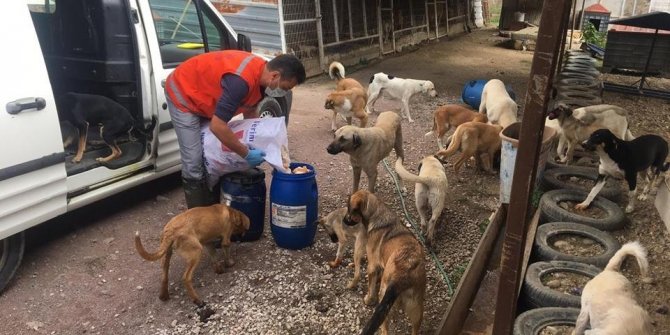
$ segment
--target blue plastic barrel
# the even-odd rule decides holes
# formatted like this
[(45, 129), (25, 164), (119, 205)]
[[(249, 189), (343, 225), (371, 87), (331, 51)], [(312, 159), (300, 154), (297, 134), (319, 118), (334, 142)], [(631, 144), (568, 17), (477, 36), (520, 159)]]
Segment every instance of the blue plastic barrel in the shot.
[(270, 190), (270, 212), (271, 232), (276, 243), (279, 247), (296, 250), (304, 248), (313, 244), (317, 228), (318, 202), (318, 190), (313, 166), (303, 163), (291, 163), (289, 168), (293, 169), (300, 166), (305, 166), (311, 171), (304, 174), (286, 174), (274, 169)]
[[(481, 97), (483, 89), (488, 80), (482, 79), (472, 80), (465, 84), (462, 93), (462, 100), (466, 103), (478, 111), (481, 101)], [(516, 97), (512, 88), (509, 84), (505, 86), (507, 91), (511, 98), (516, 101)]]
[(230, 206), (242, 212), (248, 216), (250, 220), (250, 228), (243, 236), (232, 236), (232, 241), (253, 241), (257, 240), (261, 237), (264, 227), (266, 194), (265, 175), (264, 171), (258, 168), (255, 168), (244, 171), (227, 174), (222, 177), (221, 186), (222, 197), (223, 201), (230, 201)]

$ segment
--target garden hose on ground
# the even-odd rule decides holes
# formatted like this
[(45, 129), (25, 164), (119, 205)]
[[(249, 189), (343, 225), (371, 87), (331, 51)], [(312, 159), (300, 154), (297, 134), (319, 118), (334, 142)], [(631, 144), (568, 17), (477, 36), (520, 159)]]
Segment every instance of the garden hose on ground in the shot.
[(453, 294), (453, 288), (450, 280), (448, 275), (445, 270), (443, 264), (439, 260), (434, 252), (429, 248), (427, 246), (420, 229), (418, 228), (416, 224), (407, 211), (401, 189), (395, 174), (390, 168), (385, 159), (383, 159), (384, 166), (394, 182), (397, 193), (406, 219), (411, 225), (413, 229), (415, 234), (425, 250), (426, 250), (431, 257), (436, 267), (438, 272), (442, 277), (447, 286), (450, 298)]

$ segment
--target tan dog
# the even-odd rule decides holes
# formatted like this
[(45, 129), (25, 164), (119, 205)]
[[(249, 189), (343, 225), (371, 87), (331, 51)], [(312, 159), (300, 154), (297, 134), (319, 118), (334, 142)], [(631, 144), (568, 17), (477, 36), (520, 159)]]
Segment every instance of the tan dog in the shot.
[[(482, 168), (489, 173), (494, 173), (492, 168), (494, 156), (501, 147), (501, 139), (499, 134), (503, 128), (499, 125), (493, 125), (476, 122), (467, 122), (457, 127), (453, 135), (453, 139), (449, 146), (446, 150), (440, 150), (436, 155), (444, 160), (456, 153), (457, 150), (461, 150), (462, 154), (453, 166), (457, 174), (464, 162), (471, 157), (475, 158), (478, 168)], [(482, 161), (481, 154), (486, 154), (488, 158)]]
[(373, 194), (364, 189), (353, 194), (349, 200), (347, 214), (344, 219), (344, 223), (349, 225), (362, 224), (367, 229), (368, 239), (366, 248), (368, 260), (367, 272), (368, 278), (368, 292), (363, 301), (370, 306), (378, 300), (378, 295), (382, 296), (381, 302), (377, 305), (371, 318), (366, 324), (362, 334), (372, 335), (381, 326), (382, 334), (388, 334), (387, 314), (398, 299), (398, 304), (409, 318), (412, 326), (412, 335), (418, 334), (421, 328), (426, 281), (424, 254), (422, 247), (413, 234), (402, 223), (396, 215), (387, 208), (385, 204)]
[[(424, 234), (427, 232), (427, 242), (432, 245), (434, 238), (435, 226), (445, 206), (445, 198), (447, 194), (448, 182), (444, 168), (441, 162), (435, 156), (426, 156), (421, 162), (419, 166), (419, 175), (412, 174), (405, 169), (401, 158), (397, 159), (395, 165), (395, 169), (400, 178), (406, 181), (415, 182), (415, 201), (417, 210), (421, 220), (421, 227)], [(426, 211), (431, 210), (430, 220), (426, 221)]]
[(368, 117), (366, 108), (367, 102), (367, 92), (359, 82), (351, 78), (345, 78), (345, 70), (343, 65), (338, 62), (332, 62), (329, 68), (329, 76), (337, 82), (336, 91), (330, 93), (325, 102), (324, 108), (333, 110), (333, 115), (331, 128), (334, 132), (337, 129), (336, 124), (337, 115), (339, 114), (346, 119), (348, 124), (351, 125), (353, 116), (359, 119), (361, 129), (367, 126)]
[[(650, 283), (651, 279), (647, 277), (648, 271), (647, 251), (637, 242), (631, 242), (622, 246), (611, 259), (604, 270), (585, 285), (581, 297), (581, 309), (572, 335), (592, 334), (605, 335), (649, 335), (653, 333), (649, 315), (636, 301), (631, 283), (619, 272), (622, 263), (627, 256), (631, 255), (636, 258), (644, 282)], [(585, 330), (590, 323), (590, 330)]]
[[(234, 262), (230, 255), (231, 235), (242, 234), (248, 230), (250, 223), (249, 218), (241, 212), (222, 204), (218, 204), (207, 207), (198, 207), (190, 209), (172, 218), (166, 225), (161, 234), (159, 250), (154, 253), (150, 253), (145, 250), (141, 242), (139, 232), (136, 232), (135, 241), (136, 248), (141, 257), (149, 261), (155, 261), (162, 258), (163, 273), (159, 298), (166, 301), (169, 297), (168, 288), (168, 274), (171, 256), (174, 250), (187, 261), (187, 266), (183, 278), (184, 285), (191, 300), (200, 308), (206, 304), (199, 298), (192, 285), (193, 272), (198, 264), (202, 255), (203, 247), (206, 247), (213, 261), (215, 273), (223, 273), (223, 266), (233, 266)], [(223, 265), (218, 261), (213, 243), (208, 243), (218, 238), (222, 238)]]
[(353, 263), (354, 269), (354, 276), (351, 282), (348, 283), (347, 288), (351, 289), (356, 287), (360, 279), (360, 267), (365, 256), (365, 246), (367, 242), (367, 233), (362, 224), (351, 226), (343, 224), (343, 220), (347, 212), (347, 208), (340, 208), (329, 213), (326, 217), (319, 220), (318, 222), (324, 229), (334, 243), (338, 243), (336, 258), (328, 263), (331, 268), (335, 268), (341, 265), (345, 248), (347, 244), (348, 238), (355, 238)]
[[(464, 123), (472, 121), (486, 123), (488, 120), (486, 115), (473, 110), (464, 105), (458, 104), (447, 104), (449, 105), (440, 106), (434, 113), (432, 131), (424, 135), (427, 136), (435, 135), (437, 139), (438, 147), (440, 150), (445, 148), (445, 144), (442, 140), (447, 131)], [(447, 138), (446, 142), (447, 146), (451, 141), (453, 135)]]
[(503, 82), (497, 79), (492, 79), (487, 82), (482, 90), (481, 101), (479, 108), (479, 113), (486, 113), (489, 124), (499, 124), (504, 128), (513, 123), (517, 122), (517, 111), (518, 107), (516, 103), (509, 95)]
[(626, 110), (618, 106), (601, 104), (573, 109), (563, 104), (558, 104), (554, 109), (548, 112), (547, 118), (551, 120), (556, 119), (561, 128), (561, 136), (567, 145), (567, 152), (563, 154), (563, 146), (559, 146), (558, 153), (561, 163), (571, 163), (574, 151), (577, 144), (587, 140), (594, 131), (604, 128), (608, 129), (615, 135), (621, 139), (629, 141), (635, 139), (630, 131)]
[(379, 116), (374, 127), (366, 128), (359, 128), (352, 126), (343, 126), (335, 132), (335, 138), (327, 148), (328, 153), (335, 155), (341, 152), (349, 153), (353, 174), (353, 192), (358, 190), (360, 182), (361, 171), (364, 171), (368, 177), (368, 191), (374, 192), (378, 172), (377, 167), (378, 163), (384, 158), (394, 149), (397, 157), (404, 158), (404, 153), (402, 145), (402, 139), (401, 118), (395, 112), (383, 112)]

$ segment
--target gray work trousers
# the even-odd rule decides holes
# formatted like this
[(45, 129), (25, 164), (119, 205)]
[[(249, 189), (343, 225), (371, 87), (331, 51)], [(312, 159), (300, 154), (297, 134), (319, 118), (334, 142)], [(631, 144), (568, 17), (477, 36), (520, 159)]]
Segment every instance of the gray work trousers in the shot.
[(167, 104), (180, 148), (180, 152), (182, 164), (182, 177), (191, 180), (204, 180), (206, 177), (206, 173), (203, 156), (204, 155), (200, 130), (202, 122), (207, 122), (208, 120), (195, 114), (188, 112), (181, 112), (167, 97)]

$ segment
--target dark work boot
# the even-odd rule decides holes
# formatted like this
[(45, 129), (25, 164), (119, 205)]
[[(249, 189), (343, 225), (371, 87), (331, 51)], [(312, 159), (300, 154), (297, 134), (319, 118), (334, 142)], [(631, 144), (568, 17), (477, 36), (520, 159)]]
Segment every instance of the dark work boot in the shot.
[[(197, 207), (209, 206), (218, 203), (218, 198), (213, 194), (218, 192), (213, 192), (208, 189), (206, 180), (194, 180), (182, 178), (182, 183), (184, 191), (187, 207), (189, 209)], [(215, 191), (219, 189), (215, 187)]]

